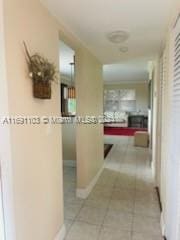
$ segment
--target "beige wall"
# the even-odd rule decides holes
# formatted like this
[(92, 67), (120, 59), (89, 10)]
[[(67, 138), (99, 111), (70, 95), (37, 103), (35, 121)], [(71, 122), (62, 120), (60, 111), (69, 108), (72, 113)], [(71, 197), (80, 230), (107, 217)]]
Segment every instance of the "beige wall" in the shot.
[[(56, 21), (40, 3), (38, 0), (6, 0), (4, 9), (5, 19), (6, 55), (7, 71), (9, 111), (11, 115), (59, 115), (60, 111), (60, 93), (58, 85), (53, 84), (52, 89), (52, 100), (40, 100), (32, 98), (32, 83), (28, 76), (28, 74), (22, 42), (25, 40), (29, 48), (32, 53), (37, 52), (41, 53), (47, 58), (58, 66), (59, 52), (59, 36), (67, 39), (78, 52), (77, 57), (79, 59), (78, 91), (79, 95), (78, 100), (80, 113), (92, 113), (99, 114), (102, 110), (102, 78), (101, 65), (84, 47), (84, 46), (61, 26)], [(63, 209), (62, 168), (62, 157), (61, 126), (57, 125), (49, 126), (42, 125), (35, 126), (30, 125), (22, 126), (12, 125), (10, 131), (11, 151), (12, 159), (13, 181), (13, 200), (15, 217), (16, 237), (17, 240), (47, 240), (54, 239), (57, 233), (61, 228), (63, 224)], [(103, 151), (102, 126), (79, 126), (77, 131), (78, 153), (78, 186), (87, 186), (101, 166), (103, 161)]]
[[(63, 222), (62, 177), (62, 167), (61, 158), (62, 151), (60, 134), (61, 130), (60, 126), (52, 126), (51, 130), (48, 134), (47, 126), (44, 125), (34, 126), (29, 125), (25, 126), (19, 126), (15, 125), (11, 127), (11, 139), (12, 153), (13, 175), (14, 201), (16, 230), (16, 238), (19, 240), (45, 240), (54, 239), (56, 235), (62, 226)], [(16, 1), (5, 0), (5, 27), (7, 68), (8, 90), (10, 115), (36, 115), (40, 116), (47, 115), (58, 115), (60, 111), (59, 90), (56, 84), (53, 85), (53, 95), (50, 101), (37, 100), (32, 97), (32, 84), (28, 76), (23, 47), (22, 42), (26, 41), (31, 51), (41, 53), (58, 66), (59, 40), (57, 23), (40, 4), (37, 0), (14, 0)]]
[(123, 83), (121, 84), (115, 84), (111, 85), (109, 84), (104, 86), (104, 89), (135, 89), (136, 91), (136, 98), (137, 102), (136, 107), (137, 105), (137, 111), (140, 110), (144, 112), (145, 110), (147, 113), (148, 107), (148, 83), (139, 83), (133, 84), (131, 83), (127, 84)]
[[(87, 50), (83, 49), (79, 49), (76, 53), (76, 66), (80, 67), (76, 70), (76, 80), (77, 102), (77, 115), (82, 116), (90, 115), (97, 116), (102, 115), (103, 109), (103, 94), (102, 71), (102, 66), (99, 61), (94, 59)], [(78, 167), (77, 171), (78, 175), (78, 189), (82, 189), (87, 187), (102, 166), (103, 164), (103, 125), (92, 125), (85, 124), (81, 125), (77, 125), (77, 135), (76, 139), (77, 149), (77, 163)]]

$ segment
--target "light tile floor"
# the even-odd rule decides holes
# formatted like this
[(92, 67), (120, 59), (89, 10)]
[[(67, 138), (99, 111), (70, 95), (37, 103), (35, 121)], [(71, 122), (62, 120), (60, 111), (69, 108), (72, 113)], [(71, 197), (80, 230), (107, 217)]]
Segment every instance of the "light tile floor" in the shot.
[(137, 148), (133, 146), (133, 138), (129, 137), (109, 136), (105, 136), (105, 143), (113, 143), (114, 145), (106, 159), (105, 168), (98, 182), (89, 196), (86, 200), (79, 199), (75, 197), (76, 174), (75, 168), (64, 168), (64, 185), (65, 207), (65, 223), (67, 231), (66, 240), (158, 240), (162, 239), (160, 232), (160, 214), (157, 196), (154, 188), (152, 179), (148, 149), (142, 148)]

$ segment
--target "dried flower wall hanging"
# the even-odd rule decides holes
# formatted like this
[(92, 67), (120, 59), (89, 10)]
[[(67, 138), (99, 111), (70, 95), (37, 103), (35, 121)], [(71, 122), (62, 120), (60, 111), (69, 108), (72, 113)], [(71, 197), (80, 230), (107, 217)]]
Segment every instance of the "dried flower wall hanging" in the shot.
[(26, 56), (26, 60), (28, 65), (29, 75), (33, 82), (33, 94), (35, 98), (46, 99), (51, 99), (51, 82), (55, 81), (59, 78), (56, 76), (58, 76), (55, 65), (52, 63), (51, 63), (46, 59), (37, 53), (31, 56), (28, 50), (26, 43), (24, 41), (24, 45)]

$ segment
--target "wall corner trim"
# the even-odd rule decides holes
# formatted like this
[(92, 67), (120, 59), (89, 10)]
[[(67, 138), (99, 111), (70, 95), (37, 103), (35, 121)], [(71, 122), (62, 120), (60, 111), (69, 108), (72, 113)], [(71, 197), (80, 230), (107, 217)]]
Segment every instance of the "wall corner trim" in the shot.
[(163, 237), (165, 236), (165, 224), (163, 214), (163, 212), (161, 212), (160, 224), (161, 228), (161, 232)]
[(65, 239), (66, 231), (65, 225), (63, 225), (57, 234), (54, 240), (64, 240)]
[(76, 167), (76, 160), (63, 160), (63, 165), (66, 167)]
[(86, 199), (89, 195), (92, 190), (96, 184), (103, 170), (105, 165), (103, 164), (102, 166), (96, 175), (87, 187), (82, 189), (76, 189), (76, 196), (79, 198)]
[(160, 191), (158, 186), (155, 187), (157, 194), (159, 204), (160, 212), (162, 212), (162, 204), (161, 200)]

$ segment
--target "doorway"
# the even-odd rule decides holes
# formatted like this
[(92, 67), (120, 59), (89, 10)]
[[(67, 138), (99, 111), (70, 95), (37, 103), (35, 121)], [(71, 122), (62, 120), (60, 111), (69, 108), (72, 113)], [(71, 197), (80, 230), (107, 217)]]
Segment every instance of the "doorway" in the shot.
[(77, 178), (76, 169), (76, 125), (75, 121), (76, 111), (76, 100), (75, 77), (75, 52), (69, 45), (62, 41), (60, 41), (60, 73), (61, 83), (60, 87), (61, 95), (61, 113), (63, 118), (67, 120), (62, 125), (62, 138), (63, 160), (63, 173), (64, 195), (64, 215), (65, 221), (66, 229), (67, 233), (71, 225), (79, 210), (80, 206), (77, 202), (76, 193), (76, 182)]

